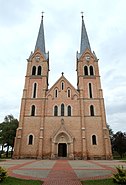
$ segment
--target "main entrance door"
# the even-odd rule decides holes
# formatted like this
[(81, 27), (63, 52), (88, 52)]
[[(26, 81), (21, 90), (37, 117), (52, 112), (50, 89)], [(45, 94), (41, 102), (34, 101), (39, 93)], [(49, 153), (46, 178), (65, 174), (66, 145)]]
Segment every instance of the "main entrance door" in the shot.
[(65, 143), (59, 143), (58, 146), (58, 157), (67, 157), (67, 144)]

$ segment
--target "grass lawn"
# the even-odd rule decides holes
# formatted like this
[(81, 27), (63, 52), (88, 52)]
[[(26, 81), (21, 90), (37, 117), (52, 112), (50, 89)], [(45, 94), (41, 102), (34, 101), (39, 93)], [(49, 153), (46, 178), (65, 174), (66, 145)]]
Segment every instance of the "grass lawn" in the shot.
[(0, 183), (0, 185), (42, 185), (42, 181), (36, 180), (28, 180), (20, 179), (12, 177), (7, 177), (4, 181)]
[(105, 179), (103, 180), (93, 180), (81, 181), (82, 185), (115, 185), (115, 184), (112, 179)]

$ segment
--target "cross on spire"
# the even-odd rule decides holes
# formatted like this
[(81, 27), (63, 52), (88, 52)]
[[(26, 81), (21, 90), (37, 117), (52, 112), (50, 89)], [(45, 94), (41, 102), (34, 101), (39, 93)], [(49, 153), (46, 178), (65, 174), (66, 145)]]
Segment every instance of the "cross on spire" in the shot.
[(49, 59), (49, 53), (46, 53), (45, 46), (45, 42), (44, 29), (43, 20), (43, 16), (44, 12), (42, 10), (41, 14), (42, 12), (42, 17), (39, 30), (37, 39), (35, 47), (35, 50), (39, 49), (43, 55), (44, 55), (45, 59)]
[(41, 14), (42, 12), (42, 20), (43, 18), (43, 14), (46, 13), (42, 11)]
[(82, 16), (82, 23), (81, 36), (81, 40), (80, 51), (80, 55), (82, 55), (86, 49), (89, 49), (91, 52), (91, 49), (88, 37), (86, 29), (84, 22), (83, 15), (84, 12), (81, 12)]
[(83, 20), (83, 16), (84, 12), (82, 10), (81, 15), (82, 13), (82, 18)]

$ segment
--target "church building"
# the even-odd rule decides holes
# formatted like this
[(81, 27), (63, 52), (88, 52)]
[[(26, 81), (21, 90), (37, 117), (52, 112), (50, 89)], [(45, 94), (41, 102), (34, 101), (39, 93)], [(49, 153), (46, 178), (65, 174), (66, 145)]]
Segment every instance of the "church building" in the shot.
[(99, 71), (98, 60), (94, 52), (91, 51), (90, 44), (85, 26), (83, 15), (82, 16), (81, 38), (80, 49), (76, 56), (77, 85), (76, 89), (65, 77), (63, 72), (60, 77), (50, 89), (49, 87), (49, 53), (46, 53), (45, 46), (44, 26), (43, 21), (43, 14), (40, 25), (40, 26), (34, 52), (33, 51), (27, 61), (27, 69), (25, 78), (25, 82), (21, 104), (19, 126), (16, 133), (13, 158), (25, 158), (48, 159), (56, 159), (60, 158), (75, 159), (112, 159), (110, 138), (106, 123), (106, 117), (103, 94), (101, 84)]

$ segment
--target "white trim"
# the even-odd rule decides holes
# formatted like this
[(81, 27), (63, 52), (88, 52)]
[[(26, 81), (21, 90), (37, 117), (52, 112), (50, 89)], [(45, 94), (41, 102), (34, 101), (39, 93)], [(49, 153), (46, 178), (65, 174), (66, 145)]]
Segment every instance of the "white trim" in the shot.
[[(87, 86), (88, 84), (88, 98), (92, 99), (94, 97), (93, 94), (93, 83), (92, 82), (88, 82)], [(90, 98), (90, 97), (89, 84), (91, 84), (91, 86), (92, 98)]]
[[(70, 98), (71, 98), (71, 88), (67, 88), (67, 97)], [(70, 91), (70, 96), (68, 96), (68, 91)]]
[(67, 114), (66, 114), (69, 118), (70, 116), (68, 116), (68, 106), (72, 107), (71, 108), (71, 116), (74, 114), (72, 114), (73, 112), (73, 108), (69, 103), (67, 106)]
[[(90, 76), (94, 76), (95, 74), (94, 66), (91, 64), (89, 66), (89, 74)], [(90, 74), (90, 66), (94, 67), (93, 68), (93, 75)]]
[(60, 112), (59, 110), (60, 114), (61, 117), (61, 105), (64, 104), (64, 116), (68, 115), (67, 114), (66, 110), (67, 112), (65, 103), (62, 102), (60, 105)]
[(53, 106), (53, 116), (55, 116), (54, 113), (54, 108), (56, 105), (58, 109), (58, 113), (57, 116), (59, 116), (59, 108), (57, 104), (56, 104), (54, 105)]
[(32, 97), (30, 98), (33, 98), (34, 92), (34, 84), (36, 83), (36, 94), (35, 98), (37, 98), (38, 90), (38, 83), (36, 82), (33, 82), (32, 87)]
[[(91, 145), (93, 146), (99, 145), (98, 144), (98, 138), (97, 134), (92, 134), (91, 137)], [(95, 135), (96, 137), (96, 144), (94, 145), (93, 144), (92, 136)]]
[[(83, 67), (83, 75), (85, 76), (89, 76), (89, 71), (90, 73), (89, 68), (89, 67), (86, 63)], [(84, 67), (87, 66), (88, 75), (85, 75), (85, 72)]]
[(33, 69), (34, 65), (36, 68), (35, 75), (32, 76), (35, 76), (37, 71), (37, 66), (35, 65), (34, 64), (31, 68), (31, 76), (32, 74)]
[(27, 145), (29, 145), (29, 136), (32, 135), (33, 137), (32, 145), (34, 145), (34, 137), (35, 139), (34, 134), (30, 133), (27, 135)]
[(90, 104), (89, 107), (89, 116), (91, 116), (90, 107), (92, 105), (94, 110), (94, 117), (96, 114), (95, 109), (95, 105), (93, 104)]
[[(63, 81), (61, 81), (61, 90), (62, 90), (66, 89), (65, 88), (65, 82)], [(63, 84), (63, 89), (62, 88), (62, 82)]]
[[(58, 98), (58, 91), (59, 93), (57, 86), (54, 90), (54, 98), (57, 98)], [(57, 92), (57, 97), (56, 96), (56, 90)]]
[(38, 76), (39, 76), (38, 73), (38, 67), (40, 66), (41, 68), (41, 74), (39, 75), (42, 75), (42, 66), (40, 64), (39, 66), (38, 64), (37, 69), (36, 71)]
[(31, 114), (32, 112), (32, 106), (34, 105), (35, 107), (35, 115), (34, 116), (36, 116), (37, 108), (38, 107), (34, 104), (32, 104), (31, 103), (30, 112), (30, 116), (33, 116)]

